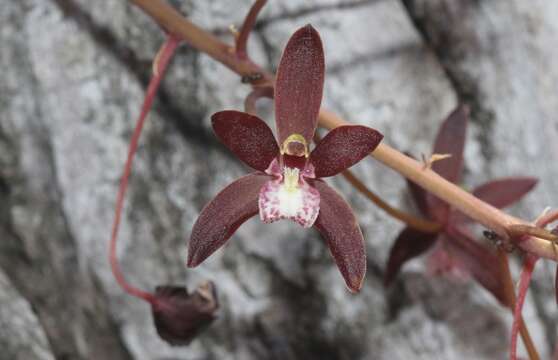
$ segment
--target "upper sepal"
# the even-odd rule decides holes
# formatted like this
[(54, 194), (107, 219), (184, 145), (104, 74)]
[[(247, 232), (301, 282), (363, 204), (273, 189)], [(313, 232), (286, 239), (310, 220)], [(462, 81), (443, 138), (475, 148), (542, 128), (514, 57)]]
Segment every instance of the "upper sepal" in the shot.
[(289, 40), (285, 48), (278, 68), (275, 89), (275, 110), (279, 144), (282, 146), (285, 140), (291, 135), (298, 134), (304, 138), (307, 144), (311, 143), (317, 124), (317, 119), (322, 98), (325, 68), (323, 47), (319, 34), (311, 25), (306, 25), (294, 33)]
[(192, 294), (188, 294), (186, 287), (164, 285), (156, 288), (154, 303), (152, 303), (152, 312), (155, 326), (159, 336), (169, 344), (174, 346), (187, 345), (204, 329), (215, 319), (215, 314), (219, 307), (215, 285), (211, 282), (206, 282), (198, 287)]
[(255, 116), (243, 112), (228, 110), (213, 114), (211, 118), (214, 131), (221, 142), (235, 154), (238, 158), (249, 166), (260, 171), (265, 171), (271, 162), (279, 153), (279, 148), (271, 130), (264, 121)]
[(356, 125), (354, 126), (340, 126), (330, 131), (317, 145), (310, 155), (310, 161), (315, 169), (316, 178), (327, 177), (335, 175), (359, 162), (363, 158), (374, 150), (383, 138), (382, 134), (375, 130), (365, 126)]
[(320, 194), (320, 211), (315, 223), (315, 227), (326, 241), (330, 251), (350, 291), (357, 292), (361, 289), (366, 271), (366, 263), (365, 246), (363, 236), (354, 214), (348, 203), (334, 190), (323, 181), (317, 180), (312, 183)]
[(434, 162), (431, 169), (452, 183), (457, 183), (460, 179), (463, 166), (463, 156), (468, 118), (469, 112), (466, 106), (460, 105), (451, 113), (448, 116), (441, 126), (436, 138), (433, 150), (434, 154), (451, 154), (450, 158)]
[[(433, 154), (451, 154), (449, 158), (437, 161), (432, 164), (432, 170), (447, 180), (453, 183), (458, 183), (461, 177), (463, 165), (463, 156), (468, 118), (469, 112), (466, 106), (460, 105), (450, 114), (442, 124), (436, 138), (433, 150)], [(431, 194), (428, 194), (429, 210), (433, 219), (441, 223), (446, 223), (448, 219), (450, 207), (446, 202)]]
[(261, 187), (272, 177), (263, 173), (253, 173), (240, 178), (229, 185), (224, 189), (204, 207), (194, 225), (188, 246), (188, 259), (187, 263), (189, 267), (194, 267), (198, 265), (219, 248), (228, 240), (241, 224), (258, 213), (258, 198)]

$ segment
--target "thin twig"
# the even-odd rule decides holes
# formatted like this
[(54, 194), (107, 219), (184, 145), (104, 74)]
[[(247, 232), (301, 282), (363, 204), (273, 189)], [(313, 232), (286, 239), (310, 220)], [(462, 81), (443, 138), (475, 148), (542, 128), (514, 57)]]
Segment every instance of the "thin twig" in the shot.
[(145, 120), (154, 100), (156, 92), (163, 77), (168, 64), (180, 42), (179, 38), (169, 35), (155, 58), (153, 65), (153, 75), (145, 96), (139, 117), (130, 142), (127, 158), (125, 165), (118, 192), (115, 210), (115, 215), (111, 234), (109, 250), (109, 258), (111, 269), (116, 280), (123, 290), (131, 295), (144, 300), (152, 304), (156, 301), (154, 295), (138, 288), (132, 285), (127, 282), (119, 265), (117, 254), (117, 243), (118, 233), (125, 196), (132, 167), (133, 158), (136, 151)]
[(257, 17), (262, 8), (266, 4), (267, 0), (256, 0), (249, 11), (246, 17), (238, 35), (236, 39), (236, 43), (235, 50), (238, 57), (244, 59), (248, 59), (247, 50), (247, 46), (248, 38), (253, 29), (256, 22)]
[(257, 115), (256, 107), (256, 103), (258, 99), (265, 97), (272, 99), (273, 97), (273, 87), (269, 86), (265, 86), (263, 87), (254, 87), (252, 91), (248, 95), (245, 99), (244, 106), (246, 112), (253, 115)]
[(540, 238), (555, 242), (558, 241), (558, 236), (545, 229), (538, 227), (530, 225), (517, 224), (513, 224), (508, 227), (508, 232), (511, 237), (520, 237), (526, 235), (531, 235)]
[[(538, 259), (538, 258), (529, 254), (526, 254), (523, 265), (518, 288), (518, 297), (514, 306), (514, 319), (512, 325), (512, 329), (510, 349), (510, 360), (517, 360), (517, 334), (520, 329), (521, 313), (526, 296), (529, 284), (531, 280), (535, 265)], [(535, 350), (536, 358), (538, 360), (538, 355)], [(528, 353), (531, 357), (531, 352)]]
[(349, 170), (346, 170), (341, 173), (345, 178), (348, 181), (360, 192), (364, 195), (376, 205), (390, 215), (406, 224), (408, 226), (419, 231), (429, 233), (436, 233), (440, 231), (441, 225), (437, 223), (415, 217), (391, 206), (372, 191)]
[[(509, 262), (508, 257), (504, 249), (498, 246), (497, 253), (499, 261), (500, 271), (504, 285), (504, 288), (508, 302), (507, 306), (509, 307), (513, 315), (516, 304), (516, 299), (513, 280), (509, 266)], [(519, 316), (519, 330), (521, 337), (529, 356), (530, 360), (539, 360), (540, 357), (535, 347), (532, 339), (523, 319), (522, 315)]]

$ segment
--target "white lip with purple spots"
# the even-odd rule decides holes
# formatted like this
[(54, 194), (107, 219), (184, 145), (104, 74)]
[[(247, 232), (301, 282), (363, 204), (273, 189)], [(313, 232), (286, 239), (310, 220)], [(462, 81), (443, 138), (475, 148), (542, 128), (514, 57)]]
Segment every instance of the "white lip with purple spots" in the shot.
[(306, 228), (312, 227), (319, 213), (320, 195), (318, 191), (306, 182), (305, 178), (315, 178), (313, 167), (310, 163), (307, 163), (302, 170), (295, 167), (289, 167), (282, 165), (275, 158), (266, 171), (267, 174), (275, 176), (276, 178), (265, 183), (260, 191), (258, 200), (260, 218), (265, 223), (270, 223), (282, 219), (289, 219)]

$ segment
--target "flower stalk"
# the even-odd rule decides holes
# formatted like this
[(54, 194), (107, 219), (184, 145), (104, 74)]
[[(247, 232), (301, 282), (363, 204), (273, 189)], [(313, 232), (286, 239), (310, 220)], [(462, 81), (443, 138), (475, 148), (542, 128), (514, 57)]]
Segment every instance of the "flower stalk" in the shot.
[(123, 290), (130, 295), (150, 303), (155, 327), (160, 337), (169, 344), (175, 346), (188, 344), (205, 328), (215, 319), (215, 314), (219, 307), (216, 288), (212, 282), (205, 282), (198, 286), (193, 292), (189, 292), (185, 286), (163, 285), (157, 286), (153, 293), (138, 288), (127, 282), (119, 264), (116, 249), (118, 233), (125, 196), (131, 172), (133, 159), (137, 149), (140, 136), (147, 116), (154, 100), (156, 93), (171, 59), (180, 43), (180, 39), (170, 33), (155, 58), (153, 64), (153, 72), (130, 143), (127, 158), (119, 187), (115, 209), (115, 215), (111, 235), (109, 249), (109, 260), (114, 277)]
[(125, 196), (131, 172), (134, 155), (137, 149), (139, 139), (147, 116), (154, 100), (156, 92), (164, 75), (167, 66), (180, 42), (176, 36), (169, 35), (157, 55), (153, 64), (153, 76), (148, 88), (138, 121), (131, 138), (126, 162), (120, 184), (115, 209), (115, 215), (111, 235), (109, 251), (109, 259), (112, 271), (119, 285), (129, 294), (144, 300), (153, 305), (156, 301), (154, 295), (138, 288), (130, 284), (126, 281), (118, 262), (117, 253), (117, 240)]

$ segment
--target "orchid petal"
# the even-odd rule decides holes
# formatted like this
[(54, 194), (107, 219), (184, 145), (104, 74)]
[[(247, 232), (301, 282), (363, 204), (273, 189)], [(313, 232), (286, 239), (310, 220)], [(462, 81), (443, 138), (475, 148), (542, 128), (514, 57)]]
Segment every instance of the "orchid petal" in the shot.
[(356, 218), (348, 203), (333, 189), (324, 182), (318, 180), (313, 183), (321, 196), (320, 212), (315, 223), (315, 227), (327, 242), (330, 251), (350, 291), (357, 292), (361, 289), (366, 271), (366, 260), (364, 239)]
[[(472, 194), (481, 200), (497, 208), (503, 208), (509, 206), (518, 201), (526, 194), (534, 188), (538, 181), (536, 178), (528, 177), (510, 177), (512, 178), (507, 178), (490, 181), (474, 189)], [(453, 221), (457, 222), (466, 223), (472, 221), (469, 217), (462, 213), (455, 210), (452, 215)]]
[(438, 237), (439, 233), (429, 233), (421, 232), (409, 227), (407, 227), (400, 233), (391, 248), (384, 276), (384, 286), (389, 286), (395, 278), (404, 264), (408, 261), (424, 253), (434, 245)]
[(437, 161), (432, 164), (432, 170), (451, 182), (456, 183), (460, 180), (463, 164), (463, 154), (465, 143), (467, 123), (468, 121), (468, 109), (464, 106), (459, 106), (448, 116), (441, 126), (436, 138), (435, 144), (433, 149), (433, 153), (438, 154), (451, 154), (451, 158)]
[[(281, 178), (269, 181), (265, 183), (260, 192), (258, 204), (260, 217), (264, 223), (270, 223), (282, 219), (289, 219), (296, 222), (303, 227), (308, 228), (312, 226), (316, 220), (320, 209), (320, 195), (318, 191), (302, 179), (298, 179), (298, 187), (290, 188), (284, 183), (283, 176)], [(297, 172), (296, 177), (299, 177), (298, 173), (299, 169), (294, 168), (287, 171)]]
[(194, 225), (188, 247), (188, 266), (193, 267), (197, 266), (226, 242), (238, 228), (244, 222), (258, 213), (258, 196), (261, 188), (271, 177), (262, 173), (254, 173), (245, 176), (233, 182), (224, 189), (212, 200), (204, 207)]
[(465, 270), (473, 276), (481, 285), (495, 296), (502, 304), (507, 305), (507, 298), (504, 286), (501, 280), (500, 268), (494, 264), (498, 264), (498, 258), (490, 249), (476, 241), (470, 233), (464, 227), (449, 227), (448, 232), (445, 238), (445, 244), (448, 251), (454, 256), (459, 259)]
[(283, 53), (277, 72), (275, 91), (275, 109), (279, 143), (282, 146), (287, 138), (294, 134), (301, 135), (305, 140), (307, 145), (311, 143), (317, 124), (317, 119), (322, 97), (325, 66), (323, 48), (319, 34), (312, 26), (307, 25), (294, 33), (289, 40)]
[(377, 131), (369, 127), (356, 125), (357, 126), (340, 126), (330, 131), (317, 145), (310, 155), (310, 162), (314, 165), (317, 178), (326, 177), (335, 175), (352, 166), (357, 163), (374, 150), (383, 138), (383, 135)]
[(534, 188), (538, 181), (538, 179), (530, 177), (513, 177), (511, 178), (499, 179), (488, 182), (474, 189), (473, 195), (497, 208), (503, 208), (511, 205), (517, 201)]
[[(452, 183), (456, 183), (460, 180), (463, 166), (463, 156), (468, 118), (468, 108), (465, 106), (458, 106), (447, 118), (442, 124), (438, 133), (433, 150), (434, 154), (451, 154), (451, 158), (435, 161), (432, 165), (432, 170)], [(428, 199), (431, 216), (437, 221), (441, 223), (446, 223), (449, 215), (449, 206), (447, 203), (433, 195), (429, 194)]]
[(249, 166), (257, 170), (264, 171), (275, 157), (279, 154), (279, 148), (271, 130), (264, 121), (255, 116), (242, 112), (229, 110), (216, 113), (211, 118), (214, 131), (221, 142), (241, 160)]

